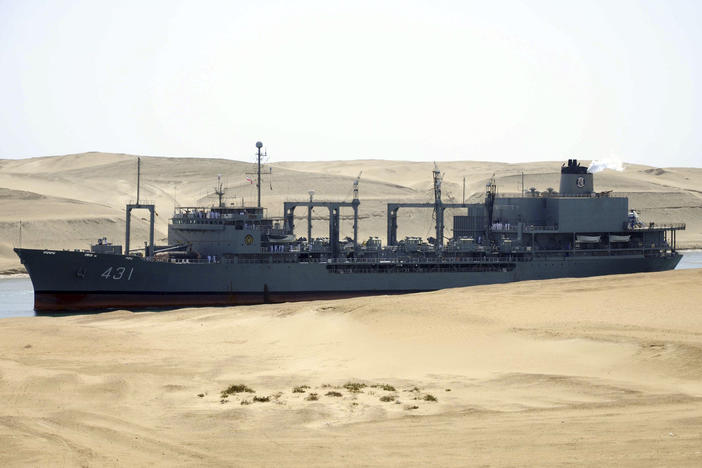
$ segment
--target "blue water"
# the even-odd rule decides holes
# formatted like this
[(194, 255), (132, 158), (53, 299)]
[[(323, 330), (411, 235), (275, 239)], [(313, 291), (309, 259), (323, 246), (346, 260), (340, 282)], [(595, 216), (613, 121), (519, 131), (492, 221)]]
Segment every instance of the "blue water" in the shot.
[(18, 277), (4, 278), (0, 279), (0, 318), (34, 316), (33, 305), (33, 290), (31, 282), (28, 276)]
[(685, 269), (702, 268), (702, 250), (683, 251), (683, 257), (680, 262), (676, 268), (676, 270)]
[[(33, 291), (31, 283), (27, 275), (18, 277), (0, 278), (0, 318), (36, 316), (33, 310)], [(702, 268), (702, 251), (686, 251), (676, 269), (681, 269)]]

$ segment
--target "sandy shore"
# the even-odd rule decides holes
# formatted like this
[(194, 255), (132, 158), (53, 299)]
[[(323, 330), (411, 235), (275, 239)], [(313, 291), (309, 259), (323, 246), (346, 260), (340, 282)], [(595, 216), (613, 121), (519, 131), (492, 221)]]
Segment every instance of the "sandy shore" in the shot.
[[(224, 466), (337, 465), (557, 465), (700, 466), (702, 459), (702, 269), (660, 273), (496, 285), (412, 295), (234, 308), (202, 308), (150, 313), (114, 312), (91, 316), (2, 319), (0, 325), (0, 464), (4, 466), (220, 465)], [(231, 385), (243, 385), (255, 391), (221, 395)]]

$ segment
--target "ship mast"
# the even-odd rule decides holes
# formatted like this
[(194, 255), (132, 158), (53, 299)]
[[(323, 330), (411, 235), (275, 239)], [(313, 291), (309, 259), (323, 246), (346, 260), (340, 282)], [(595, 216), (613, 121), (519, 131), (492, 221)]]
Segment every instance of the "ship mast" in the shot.
[(136, 203), (130, 203), (126, 205), (125, 240), (125, 255), (130, 255), (130, 242), (131, 232), (130, 228), (131, 220), (131, 211), (134, 209), (146, 209), (150, 211), (149, 230), (149, 243), (144, 255), (147, 257), (153, 257), (154, 253), (154, 229), (156, 212), (155, 211), (155, 205), (152, 203), (141, 204), (140, 199), (140, 157), (137, 157), (137, 198)]
[(262, 155), (261, 153), (261, 149), (263, 145), (261, 141), (256, 142), (257, 152), (257, 207), (260, 208), (261, 206), (261, 159)]
[(217, 178), (218, 178), (217, 186), (215, 188), (215, 192), (218, 196), (219, 202), (219, 208), (224, 207), (223, 202), (223, 197), (224, 193), (223, 186), (221, 180), (221, 174), (218, 174)]
[(488, 181), (486, 185), (485, 204), (487, 219), (486, 218), (487, 223), (485, 232), (488, 244), (489, 246), (491, 242), (491, 231), (493, 220), (493, 215), (495, 199), (497, 194), (497, 188), (495, 180), (495, 175), (493, 175)]
[(441, 248), (443, 244), (444, 222), (444, 209), (441, 197), (441, 191), (442, 177), (437, 164), (435, 162), (434, 169), (432, 172), (434, 185), (434, 207), (436, 219), (436, 234), (435, 247), (437, 251)]
[(136, 200), (136, 204), (139, 205), (140, 201), (140, 157), (137, 157), (137, 189)]
[(354, 251), (354, 255), (357, 255), (358, 251), (358, 206), (360, 203), (358, 189), (358, 187), (362, 173), (362, 169), (354, 182), (353, 187), (353, 199), (352, 204), (354, 212), (353, 219), (353, 235)]

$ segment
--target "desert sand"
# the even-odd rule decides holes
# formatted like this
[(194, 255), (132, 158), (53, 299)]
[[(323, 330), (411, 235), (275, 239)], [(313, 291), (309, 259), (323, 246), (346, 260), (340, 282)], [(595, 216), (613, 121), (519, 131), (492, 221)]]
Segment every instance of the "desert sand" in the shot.
[[(124, 204), (136, 198), (136, 156), (94, 152), (72, 155), (0, 161), (0, 273), (24, 271), (11, 248), (20, 244), (19, 224), (22, 220), (22, 247), (86, 249), (102, 235), (119, 245), (124, 243)], [(307, 200), (309, 190), (314, 190), (316, 200), (351, 200), (354, 179), (362, 172), (360, 184), (360, 239), (375, 235), (384, 238), (386, 231), (386, 203), (390, 201), (432, 201), (432, 162), (367, 160), (318, 162), (276, 162), (285, 155), (276, 155), (264, 170), (272, 169), (272, 175), (263, 177), (262, 197), (270, 215), (282, 216), (282, 202), (286, 200)], [(168, 219), (175, 205), (187, 206), (216, 203), (214, 188), (220, 173), (226, 189), (226, 202), (253, 205), (256, 200), (256, 187), (245, 180), (255, 169), (253, 158), (246, 162), (221, 159), (142, 157), (141, 201), (155, 201), (157, 210), (157, 241), (165, 244)], [(623, 172), (608, 170), (595, 175), (595, 190), (611, 190), (630, 198), (630, 207), (638, 210), (645, 221), (687, 223), (687, 230), (678, 234), (678, 248), (702, 248), (702, 168), (663, 168), (626, 164)], [(500, 193), (519, 192), (523, 171), (526, 189), (533, 187), (541, 191), (551, 187), (558, 190), (561, 162), (537, 162), (525, 164), (462, 161), (439, 163), (444, 175), (443, 199), (449, 202), (460, 202), (463, 197), (463, 178), (466, 177), (466, 200), (481, 201), (486, 182), (494, 173)], [(400, 211), (398, 236), (414, 235), (426, 238), (433, 233), (432, 210), (404, 209)], [(146, 213), (133, 212), (133, 246), (140, 245), (147, 237)], [(313, 216), (313, 236), (323, 236), (327, 234), (326, 213), (318, 208)], [(306, 211), (296, 212), (296, 234), (307, 235)], [(352, 236), (351, 212), (342, 211), (342, 236)], [(460, 210), (446, 210), (447, 236), (451, 236), (452, 218)]]
[[(436, 465), (545, 466), (570, 464), (608, 466), (701, 466), (702, 457), (702, 269), (669, 272), (483, 286), (411, 295), (231, 308), (206, 308), (137, 313), (118, 311), (96, 315), (4, 319), (0, 321), (0, 462), (2, 466), (199, 466)], [(232, 385), (246, 386), (255, 392), (221, 393)]]

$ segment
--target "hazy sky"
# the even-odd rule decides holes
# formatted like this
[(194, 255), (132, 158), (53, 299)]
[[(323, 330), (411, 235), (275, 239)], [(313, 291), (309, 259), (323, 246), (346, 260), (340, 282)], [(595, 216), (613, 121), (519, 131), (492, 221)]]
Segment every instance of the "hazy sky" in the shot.
[(251, 160), (257, 139), (264, 142), (272, 161), (372, 158), (420, 160), (469, 160), (517, 161), (606, 158), (613, 155), (626, 161), (661, 166), (702, 166), (702, 1), (363, 1), (89, 1), (0, 0), (0, 157), (9, 158), (94, 151), (155, 155), (218, 157)]

